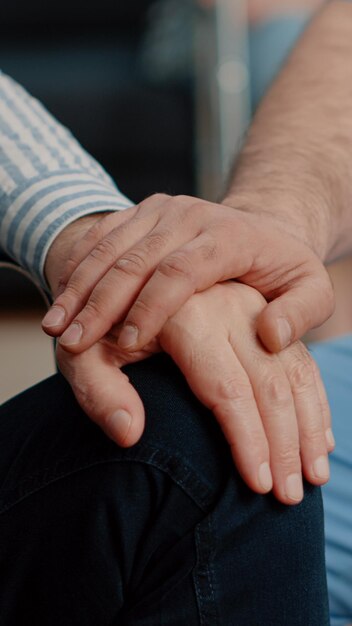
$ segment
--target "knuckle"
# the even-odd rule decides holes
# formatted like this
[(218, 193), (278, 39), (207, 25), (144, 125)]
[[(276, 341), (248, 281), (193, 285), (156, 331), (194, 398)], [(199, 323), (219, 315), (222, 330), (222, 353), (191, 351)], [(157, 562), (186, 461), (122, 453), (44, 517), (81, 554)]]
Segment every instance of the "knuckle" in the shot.
[(190, 219), (194, 221), (194, 219), (198, 220), (199, 219), (200, 220), (206, 216), (209, 209), (209, 205), (210, 204), (205, 201), (201, 200), (195, 200), (188, 210), (188, 214), (190, 217)]
[(201, 257), (204, 261), (215, 261), (218, 257), (218, 248), (215, 242), (211, 243), (210, 241), (208, 244), (203, 244), (200, 249)]
[(95, 318), (97, 317), (102, 318), (104, 315), (104, 310), (103, 301), (96, 295), (92, 295), (92, 296), (87, 303), (83, 311), (85, 318)]
[(146, 248), (147, 252), (154, 254), (161, 251), (165, 246), (172, 236), (171, 230), (164, 229), (163, 231), (155, 232), (157, 233), (152, 233), (146, 238), (144, 243)]
[(287, 365), (286, 369), (291, 385), (295, 392), (301, 391), (305, 391), (310, 388), (315, 388), (315, 362), (306, 348), (299, 340), (289, 348), (287, 354)]
[(189, 215), (190, 214), (188, 213), (193, 211), (193, 207), (197, 204), (204, 203), (203, 201), (195, 197), (184, 194), (178, 194), (173, 198), (177, 201), (176, 202), (175, 206), (182, 210), (183, 208), (185, 211), (185, 215)]
[(276, 461), (284, 468), (289, 471), (296, 467), (300, 466), (300, 448), (298, 442), (288, 442), (285, 444), (281, 445), (277, 453), (276, 457)]
[(85, 232), (84, 239), (88, 242), (94, 242), (98, 241), (102, 238), (104, 230), (103, 226), (104, 222), (104, 218), (98, 220), (90, 227), (86, 233)]
[(192, 375), (197, 376), (202, 375), (202, 372), (210, 371), (211, 365), (211, 359), (210, 354), (206, 353), (196, 348), (198, 347), (187, 343), (187, 357), (189, 366), (188, 370)]
[(291, 391), (287, 380), (282, 376), (269, 372), (265, 372), (260, 383), (258, 392), (260, 400), (266, 404), (270, 404), (281, 407), (287, 407), (291, 402)]
[(300, 436), (300, 444), (301, 448), (305, 446), (310, 450), (318, 444), (322, 443), (325, 448), (325, 443), (322, 425), (320, 422), (314, 421), (313, 423), (307, 424), (301, 429)]
[(195, 279), (194, 270), (192, 266), (189, 257), (185, 254), (179, 253), (171, 255), (162, 261), (157, 268), (159, 273), (163, 275), (168, 278), (180, 278), (185, 279), (192, 284), (195, 284)]
[(56, 304), (67, 303), (73, 301), (81, 300), (82, 296), (82, 284), (80, 281), (76, 281), (74, 277), (69, 281), (66, 287), (65, 292), (56, 300)]
[(168, 194), (163, 193), (159, 192), (157, 192), (148, 197), (148, 199), (151, 199), (159, 201), (167, 200), (171, 198), (172, 197)]
[(63, 281), (68, 279), (76, 268), (78, 261), (79, 263), (79, 258), (75, 250), (72, 250), (68, 258), (65, 263), (63, 272), (62, 273), (62, 279)]
[(164, 311), (163, 305), (159, 302), (152, 301), (147, 301), (140, 298), (136, 300), (133, 306), (133, 313), (136, 314), (136, 313), (151, 316), (149, 315), (154, 314), (158, 311)]
[(305, 391), (310, 387), (314, 386), (314, 382), (313, 371), (311, 366), (307, 359), (303, 360), (299, 359), (291, 366), (290, 376), (290, 380), (292, 385), (296, 392), (299, 391)]
[(253, 393), (252, 388), (249, 381), (244, 380), (239, 378), (224, 378), (218, 382), (216, 389), (216, 394), (220, 402), (230, 400), (237, 402), (242, 402), (245, 404), (253, 399)]
[(95, 260), (105, 263), (111, 263), (115, 260), (117, 253), (116, 248), (114, 244), (111, 239), (107, 238), (101, 240), (90, 253), (90, 256)]
[(172, 219), (173, 224), (176, 228), (185, 225), (185, 221), (189, 216), (189, 212), (190, 198), (185, 195), (178, 195), (176, 196), (171, 196), (168, 201), (165, 207), (165, 215), (168, 219)]
[(145, 211), (153, 211), (151, 212), (157, 211), (159, 206), (160, 206), (165, 202), (171, 198), (168, 194), (160, 193), (154, 193), (149, 196), (137, 205), (136, 216), (137, 219), (145, 213)]
[(111, 269), (118, 271), (119, 273), (122, 272), (130, 276), (139, 276), (144, 274), (149, 271), (149, 264), (147, 259), (143, 252), (136, 250), (129, 252), (115, 262)]

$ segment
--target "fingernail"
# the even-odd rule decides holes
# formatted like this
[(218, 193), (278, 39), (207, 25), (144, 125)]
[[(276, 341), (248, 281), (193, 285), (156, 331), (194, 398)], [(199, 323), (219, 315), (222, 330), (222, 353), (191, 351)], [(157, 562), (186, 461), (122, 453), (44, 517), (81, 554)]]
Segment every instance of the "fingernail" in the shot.
[(78, 322), (73, 322), (67, 329), (59, 339), (59, 343), (63, 345), (73, 345), (78, 344), (82, 336), (83, 332), (81, 324)]
[(55, 305), (49, 309), (42, 321), (42, 324), (48, 327), (58, 326), (64, 323), (65, 317), (65, 310), (60, 306), (55, 306)]
[(297, 502), (301, 501), (303, 497), (303, 488), (301, 476), (298, 474), (292, 474), (287, 477), (286, 482), (286, 496), (291, 500)]
[(130, 324), (126, 324), (123, 328), (120, 335), (118, 340), (118, 344), (122, 349), (126, 349), (134, 346), (138, 339), (138, 330), (136, 326)]
[(268, 463), (266, 462), (265, 462), (260, 465), (258, 475), (260, 484), (265, 491), (269, 491), (273, 488), (273, 483), (271, 471)]
[(334, 436), (331, 428), (328, 428), (325, 434), (327, 443), (329, 447), (334, 448), (335, 446), (336, 445)]
[(277, 321), (278, 327), (278, 331), (281, 348), (284, 348), (290, 344), (292, 334), (292, 330), (290, 325), (286, 319), (284, 318), (279, 318)]
[[(123, 444), (129, 432), (132, 421), (132, 416), (125, 410), (120, 409), (113, 413), (107, 421), (105, 430), (108, 436), (116, 442), (116, 440), (119, 440), (120, 444)], [(120, 436), (123, 434), (123, 437)]]
[(329, 464), (328, 460), (326, 456), (322, 455), (315, 460), (313, 464), (313, 472), (315, 477), (324, 480), (328, 480), (330, 472), (329, 471)]

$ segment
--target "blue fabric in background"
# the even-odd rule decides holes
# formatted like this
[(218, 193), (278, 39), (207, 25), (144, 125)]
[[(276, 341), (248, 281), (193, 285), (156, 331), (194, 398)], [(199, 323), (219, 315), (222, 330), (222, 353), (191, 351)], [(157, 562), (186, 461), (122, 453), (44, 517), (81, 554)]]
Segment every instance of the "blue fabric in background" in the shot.
[(272, 81), (275, 77), (307, 23), (309, 19), (309, 15), (305, 11), (293, 16), (279, 16), (272, 20), (265, 22), (254, 27), (250, 30), (249, 37), (250, 72), (251, 80), (251, 96), (252, 110), (254, 110)]
[(311, 351), (320, 368), (327, 391), (332, 414), (334, 435), (336, 440), (336, 450), (330, 455), (331, 473), (331, 478), (329, 482), (323, 489), (323, 497), (325, 513), (326, 555), (331, 621), (331, 626), (345, 626), (352, 622), (352, 461), (352, 334), (311, 346)]
[[(312, 345), (312, 353), (320, 367), (327, 390), (333, 418), (333, 429), (336, 441), (336, 449), (330, 458), (331, 464), (331, 480), (323, 489), (323, 496), (325, 512), (327, 574), (328, 581), (331, 621), (331, 626), (346, 626), (352, 622), (352, 335)], [(249, 40), (252, 106), (254, 110), (277, 73), (309, 20), (308, 13), (301, 13), (294, 16), (282, 16), (251, 29)]]

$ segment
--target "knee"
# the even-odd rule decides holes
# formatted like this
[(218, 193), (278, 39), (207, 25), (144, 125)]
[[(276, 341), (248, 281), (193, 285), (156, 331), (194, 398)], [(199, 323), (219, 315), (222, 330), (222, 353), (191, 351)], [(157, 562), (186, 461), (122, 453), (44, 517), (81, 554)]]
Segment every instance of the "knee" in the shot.
[(146, 427), (140, 443), (144, 445), (150, 445), (182, 459), (187, 464), (203, 475), (211, 478), (227, 476), (229, 471), (233, 466), (230, 451), (219, 426), (211, 411), (202, 405), (193, 394), (184, 377), (172, 360), (167, 355), (163, 354), (141, 362), (136, 363), (125, 368), (131, 382), (137, 390), (144, 404), (146, 415)]

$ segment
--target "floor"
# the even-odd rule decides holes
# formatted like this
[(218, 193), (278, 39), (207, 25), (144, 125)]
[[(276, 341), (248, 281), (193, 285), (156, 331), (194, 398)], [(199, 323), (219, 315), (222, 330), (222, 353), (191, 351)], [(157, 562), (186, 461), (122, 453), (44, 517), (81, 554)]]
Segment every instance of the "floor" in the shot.
[(0, 268), (0, 287), (2, 296), (0, 303), (0, 404), (25, 389), (55, 372), (55, 366), (53, 344), (52, 340), (43, 333), (40, 326), (40, 321), (46, 309), (45, 305), (34, 286), (26, 279), (14, 271)]

